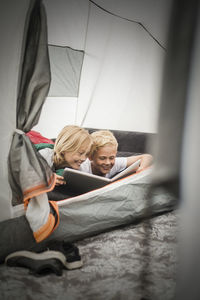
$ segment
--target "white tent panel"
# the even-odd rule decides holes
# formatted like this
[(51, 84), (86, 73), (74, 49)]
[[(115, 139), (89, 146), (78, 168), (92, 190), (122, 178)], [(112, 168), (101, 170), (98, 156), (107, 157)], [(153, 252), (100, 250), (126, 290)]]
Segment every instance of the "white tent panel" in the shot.
[(85, 58), (83, 64), (79, 95), (77, 119), (77, 123), (86, 127), (103, 128), (155, 132), (157, 128), (157, 113), (162, 75), (162, 64), (164, 56), (164, 51), (148, 34), (140, 25), (127, 21), (111, 15), (92, 5), (90, 14), (85, 53)]
[(40, 118), (40, 122), (32, 129), (39, 132), (46, 137), (51, 138), (56, 138), (61, 129), (68, 124), (74, 124), (75, 122), (76, 114), (77, 98), (75, 97), (48, 97), (45, 102), (43, 106)]
[(167, 31), (168, 27), (169, 17), (169, 13), (171, 6), (171, 0), (95, 0), (95, 3), (107, 10), (121, 17), (136, 21), (142, 23), (160, 43), (164, 46), (166, 46)]
[[(103, 128), (147, 132), (157, 132), (157, 122), (163, 63), (165, 52), (161, 46), (155, 41), (156, 37), (163, 46), (166, 40), (166, 31), (171, 1), (159, 1), (153, 0), (149, 1), (127, 0), (108, 1), (98, 0), (94, 2), (108, 10), (107, 12), (95, 5), (92, 1), (84, 0), (60, 0), (56, 1), (50, 0), (44, 2), (47, 11), (48, 31), (48, 41), (50, 45), (66, 46), (85, 51), (81, 75), (76, 118), (73, 123), (86, 127)], [(47, 121), (42, 115), (38, 126), (43, 128), (43, 132), (49, 132), (49, 118), (46, 113)], [(64, 105), (65, 117), (65, 125), (72, 122), (70, 104), (69, 111)], [(48, 112), (54, 115), (57, 110), (57, 101), (47, 105), (53, 109)], [(56, 70), (59, 74), (56, 75), (61, 83), (65, 78), (57, 65)], [(54, 132), (60, 132), (59, 121), (54, 123)], [(51, 96), (70, 96), (63, 94), (64, 88), (60, 94)], [(55, 78), (52, 64), (52, 78)], [(120, 16), (113, 16), (109, 11), (115, 14)], [(136, 22), (142, 23), (146, 29)], [(122, 18), (127, 18), (134, 21), (129, 21)], [(57, 119), (63, 118), (58, 114)], [(67, 62), (63, 61), (62, 66)]]
[(18, 80), (22, 46), (22, 42), (24, 30), (25, 17), (29, 6), (29, 1), (25, 0), (21, 0), (20, 3), (9, 0), (1, 4), (0, 17), (0, 33), (1, 39), (0, 68), (3, 72), (0, 73), (0, 88), (1, 92), (0, 97), (1, 108), (0, 129), (1, 144), (0, 159), (1, 164), (0, 173), (0, 186), (1, 194), (0, 203), (1, 201), (0, 218), (1, 221), (6, 219), (12, 217), (11, 201), (12, 195), (8, 180), (8, 157), (12, 136), (13, 133), (16, 127), (16, 107)]
[(47, 16), (48, 32), (48, 40), (49, 44), (63, 46), (68, 46), (72, 48), (80, 50), (84, 50), (86, 32), (87, 28), (88, 12), (88, 0), (44, 0), (44, 4), (46, 9)]

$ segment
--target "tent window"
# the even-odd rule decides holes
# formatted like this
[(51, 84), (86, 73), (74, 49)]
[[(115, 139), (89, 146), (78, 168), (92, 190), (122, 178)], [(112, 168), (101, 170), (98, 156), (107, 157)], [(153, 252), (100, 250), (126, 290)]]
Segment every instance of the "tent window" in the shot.
[(52, 76), (51, 80), (51, 84), (49, 93), (48, 97), (76, 97), (78, 96), (81, 71), (83, 60), (84, 52), (67, 47), (61, 47), (57, 46), (49, 45), (50, 67)]

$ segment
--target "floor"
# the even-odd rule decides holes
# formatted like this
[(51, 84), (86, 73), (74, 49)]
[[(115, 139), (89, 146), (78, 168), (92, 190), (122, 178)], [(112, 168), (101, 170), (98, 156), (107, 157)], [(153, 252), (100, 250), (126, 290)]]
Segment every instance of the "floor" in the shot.
[(64, 270), (62, 276), (58, 276), (54, 273), (41, 277), (37, 277), (30, 274), (28, 269), (16, 267), (9, 267), (4, 264), (0, 265), (0, 300), (67, 300), (139, 300), (143, 299), (154, 300), (172, 300), (175, 293), (177, 265), (177, 256), (176, 252), (177, 244), (177, 225), (178, 211), (173, 211), (153, 218), (149, 221), (133, 224), (84, 239), (75, 243), (79, 248), (83, 262), (83, 267), (72, 271)]

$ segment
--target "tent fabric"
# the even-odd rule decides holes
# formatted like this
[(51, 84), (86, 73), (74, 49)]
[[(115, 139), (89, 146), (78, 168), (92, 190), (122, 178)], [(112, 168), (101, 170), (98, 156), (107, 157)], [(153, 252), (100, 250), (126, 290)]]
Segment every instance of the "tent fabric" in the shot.
[[(157, 109), (160, 83), (161, 78), (162, 62), (165, 52), (139, 25), (122, 19), (107, 13), (90, 3), (88, 26), (85, 48), (85, 55), (82, 70), (77, 110), (77, 115), (76, 122), (84, 127), (103, 128), (152, 132), (156, 132), (156, 118), (150, 122), (150, 118), (155, 112), (149, 113), (149, 109), (152, 110)], [(147, 125), (142, 124), (138, 118), (142, 113)], [(118, 108), (115, 112), (115, 118), (111, 118), (112, 112), (117, 102)], [(154, 99), (155, 106), (150, 105), (149, 99)], [(145, 88), (144, 90), (138, 82), (145, 82)], [(140, 122), (140, 130), (138, 128)], [(106, 110), (103, 109), (106, 105)]]
[[(147, 217), (168, 211), (174, 209), (177, 201), (173, 195), (161, 190), (155, 190), (150, 200), (151, 175), (153, 169), (149, 168), (141, 172), (134, 174), (98, 190), (90, 192), (80, 196), (75, 197), (71, 200), (69, 199), (58, 202), (61, 220), (60, 223), (60, 232), (62, 232), (64, 238), (75, 240), (83, 238), (118, 226), (136, 222)], [(152, 214), (148, 214), (149, 210)]]
[(200, 273), (199, 250), (200, 250), (199, 237), (199, 196), (200, 192), (199, 177), (199, 169), (200, 165), (199, 154), (200, 141), (199, 137), (200, 119), (200, 105), (199, 96), (200, 90), (199, 86), (200, 66), (199, 52), (200, 50), (200, 2), (196, 0), (190, 1), (184, 1), (174, 0), (169, 32), (168, 49), (166, 57), (164, 77), (161, 101), (158, 137), (155, 146), (155, 171), (153, 175), (153, 181), (156, 186), (161, 186), (175, 195), (179, 201), (180, 214), (179, 227), (179, 242), (178, 247), (179, 261), (177, 273), (177, 278), (176, 299), (198, 299), (200, 294), (199, 284), (198, 280)]
[(40, 0), (31, 1), (34, 5), (29, 16), (27, 16), (24, 41), (22, 52), (22, 60), (21, 77), (19, 81), (19, 89), (17, 103), (17, 128), (27, 132), (36, 124), (37, 124), (40, 116), (42, 106), (48, 93), (51, 79), (49, 58), (47, 44), (47, 35), (46, 18), (45, 9)]
[[(23, 48), (23, 53), (21, 75), (19, 86), (19, 90), (17, 102), (17, 129), (14, 133), (9, 156), (9, 178), (13, 193), (13, 204), (18, 204), (24, 202), (26, 210), (26, 216), (32, 229), (36, 240), (39, 241), (49, 235), (57, 225), (56, 220), (58, 221), (51, 212), (48, 199), (46, 192), (54, 188), (55, 182), (55, 176), (46, 162), (38, 156), (29, 138), (23, 133), (29, 131), (38, 121), (43, 103), (48, 92), (50, 83), (50, 72), (47, 42), (47, 34), (45, 10), (41, 2), (37, 0), (31, 3), (30, 9), (27, 18), (25, 37)], [(56, 204), (52, 207), (58, 213)]]
[(48, 46), (49, 52), (50, 62), (52, 78), (50, 88), (48, 95), (50, 97), (78, 97), (80, 79), (81, 73), (82, 64), (83, 62), (84, 52), (79, 50), (80, 51), (67, 47), (61, 47), (50, 45)]
[[(45, 247), (50, 240), (60, 240), (64, 239), (68, 241), (73, 241), (102, 232), (106, 230), (130, 223), (137, 222), (151, 216), (172, 210), (176, 204), (176, 200), (174, 196), (160, 189), (154, 191), (152, 201), (150, 201), (149, 192), (151, 181), (152, 167), (147, 169), (99, 189), (90, 192), (82, 195), (63, 200), (58, 202), (60, 222), (55, 231), (46, 239), (37, 244), (30, 233), (30, 229), (27, 228), (28, 224), (21, 210), (21, 216), (13, 219), (9, 226), (7, 221), (1, 224), (0, 233), (5, 242), (0, 248), (0, 261), (4, 259), (7, 254), (24, 249), (28, 250), (39, 251)], [(18, 237), (14, 244), (10, 236), (14, 230)], [(16, 227), (16, 223), (18, 227), (18, 233), (23, 231), (23, 235), (17, 234)], [(149, 215), (147, 209), (151, 210), (151, 215)]]
[[(46, 8), (48, 20), (48, 40), (49, 46), (56, 46), (62, 49), (66, 47), (85, 52), (82, 66), (78, 96), (71, 100), (72, 109), (73, 113), (68, 111), (61, 97), (54, 99), (50, 95), (45, 104), (47, 109), (53, 109), (55, 115), (60, 115), (62, 119), (57, 122), (52, 126), (52, 117), (48, 117), (45, 108), (42, 112), (41, 120), (35, 129), (50, 138), (57, 135), (59, 129), (72, 122), (83, 127), (106, 128), (128, 131), (157, 132), (157, 127), (159, 100), (165, 50), (154, 40), (153, 35), (159, 40), (161, 44), (165, 46), (165, 32), (171, 1), (160, 1), (152, 0), (148, 1), (148, 9), (144, 9), (142, 1), (119, 1), (110, 1), (65, 0), (51, 1), (43, 1)], [(61, 65), (60, 69), (56, 68), (56, 78), (59, 79), (63, 73)], [(64, 66), (66, 56), (62, 54), (62, 64), (59, 56), (60, 63)], [(63, 84), (55, 87), (62, 93)], [(108, 8), (108, 12), (100, 8), (98, 4), (103, 8)], [(117, 104), (117, 108), (113, 114), (113, 109)], [(61, 112), (61, 105), (66, 113)], [(69, 97), (65, 97), (66, 104)], [(143, 120), (141, 123), (141, 115)]]
[[(156, 158), (156, 166), (153, 178), (155, 184), (167, 184), (170, 182), (178, 198), (180, 186), (179, 188), (182, 148), (184, 129), (184, 124), (186, 113), (186, 108), (188, 88), (188, 84), (190, 77), (190, 71), (192, 60), (193, 49), (198, 9), (198, 1), (194, 1), (193, 3), (187, 3), (187, 0), (183, 5), (176, 1), (173, 8), (171, 19), (171, 25), (169, 32), (168, 42), (169, 44), (166, 56), (161, 99), (158, 136), (154, 146), (154, 154)], [(171, 136), (171, 132), (175, 132), (173, 136)], [(186, 30), (181, 30), (184, 26)], [(170, 140), (167, 138), (170, 136)]]
[(31, 197), (35, 195), (35, 192), (41, 191), (46, 189), (47, 190), (51, 189), (53, 186), (54, 177), (52, 171), (48, 166), (45, 160), (42, 160), (39, 156), (39, 159), (35, 147), (31, 143), (28, 137), (26, 137), (24, 133), (23, 135), (15, 134), (13, 137), (12, 146), (9, 157), (9, 165), (11, 166), (10, 175), (10, 182), (12, 187), (13, 195), (12, 203), (15, 205), (23, 203), (24, 201), (28, 201)]
[(1, 143), (0, 160), (1, 164), (0, 173), (1, 199), (0, 204), (1, 202), (0, 219), (2, 221), (11, 218), (13, 213), (12, 206), (12, 192), (8, 180), (8, 168), (7, 164), (8, 160), (8, 155), (11, 143), (13, 132), (16, 127), (16, 106), (17, 92), (21, 55), (21, 51), (25, 22), (25, 17), (29, 8), (29, 1), (23, 0), (19, 3), (10, 0), (6, 1), (1, 1), (0, 20), (0, 33), (2, 38), (1, 43), (0, 68), (1, 70), (0, 75), (1, 105), (0, 132)]
[(200, 8), (199, 6), (198, 17), (198, 30), (196, 34), (195, 47), (194, 55), (192, 61), (191, 79), (189, 85), (189, 100), (187, 103), (187, 110), (184, 134), (183, 139), (183, 149), (181, 175), (182, 214), (181, 226), (182, 230), (180, 241), (180, 277), (178, 285), (178, 299), (182, 299), (186, 300), (191, 294), (194, 295), (192, 299), (198, 298), (200, 294), (200, 288), (198, 280), (200, 273), (199, 253), (200, 249), (199, 239), (200, 231), (200, 222), (199, 218), (200, 204), (199, 200), (200, 190), (199, 177), (200, 161), (199, 157), (200, 141), (199, 129), (200, 127), (200, 100), (199, 102), (200, 88), (199, 82), (200, 74), (200, 61), (199, 57), (200, 49)]

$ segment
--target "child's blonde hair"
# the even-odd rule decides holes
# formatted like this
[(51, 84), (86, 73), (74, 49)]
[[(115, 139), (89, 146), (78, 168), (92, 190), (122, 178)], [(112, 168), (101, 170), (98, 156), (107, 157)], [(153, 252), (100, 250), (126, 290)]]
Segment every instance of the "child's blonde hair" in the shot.
[(92, 142), (92, 138), (87, 130), (78, 126), (74, 125), (67, 125), (62, 129), (57, 138), (55, 142), (54, 149), (54, 159), (53, 157), (55, 167), (66, 165), (66, 162), (64, 158), (64, 153), (69, 152), (77, 152), (83, 144), (88, 146), (88, 150), (89, 152)]
[(111, 131), (107, 130), (98, 130), (100, 131), (96, 131), (92, 133), (91, 134), (92, 140), (92, 144), (89, 156), (91, 159), (93, 156), (99, 149), (100, 148), (107, 145), (112, 145), (116, 147), (116, 151), (118, 147), (118, 143), (115, 137)]

